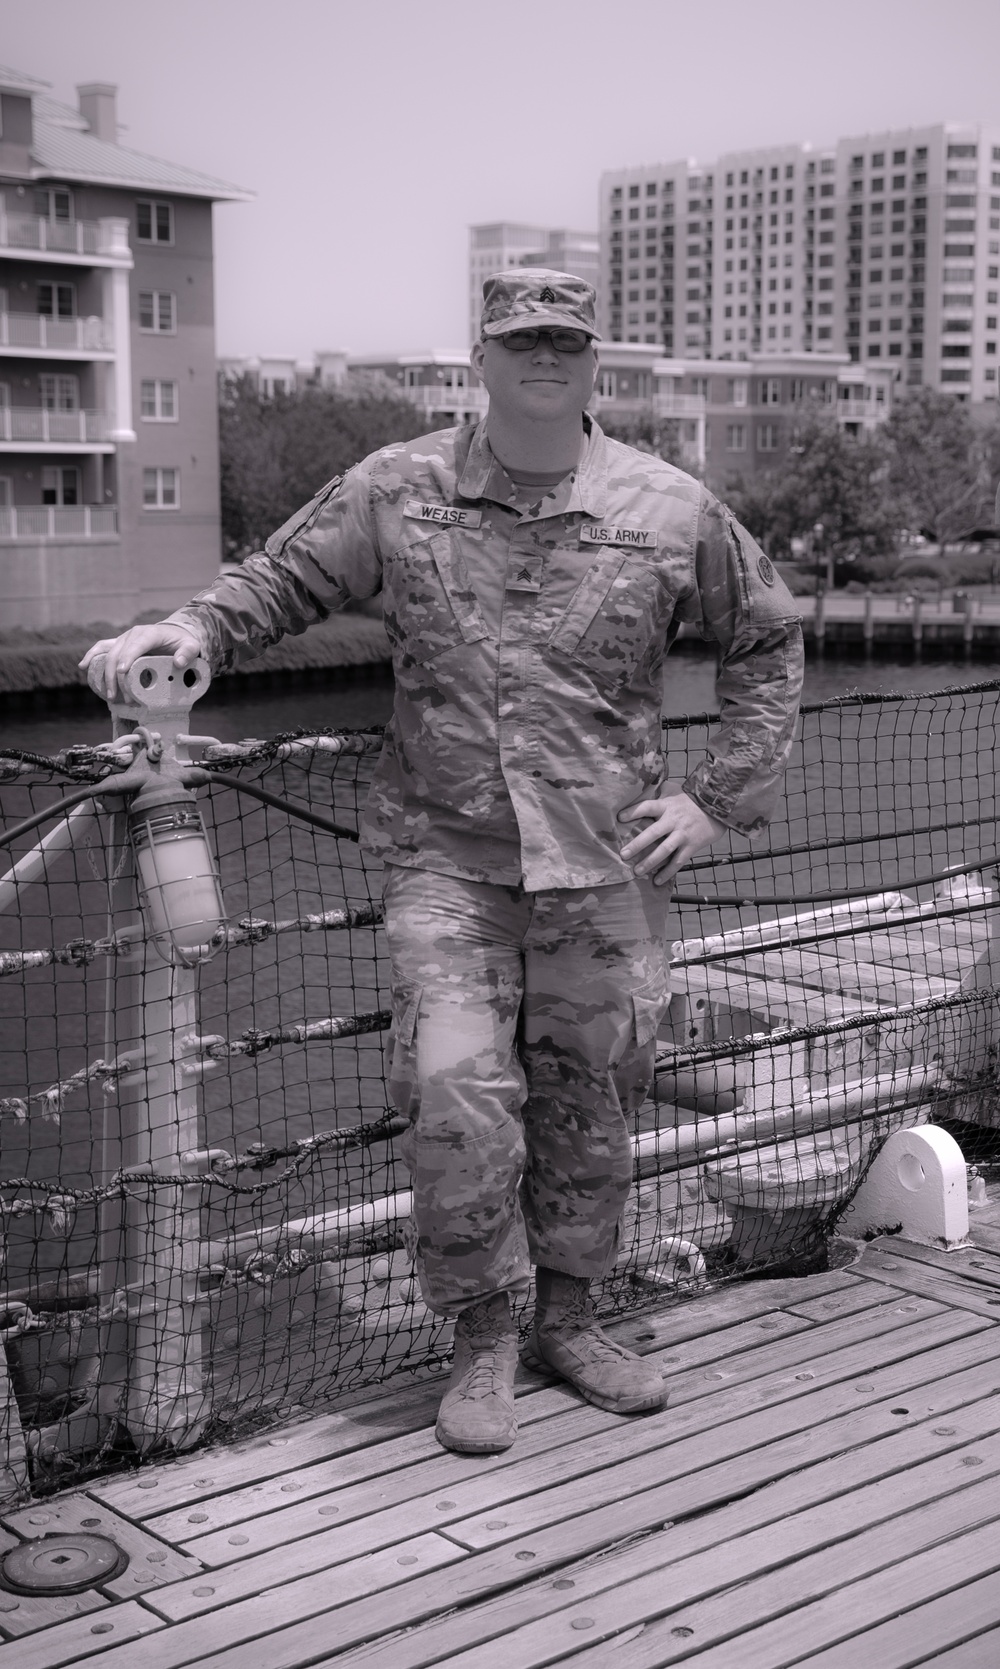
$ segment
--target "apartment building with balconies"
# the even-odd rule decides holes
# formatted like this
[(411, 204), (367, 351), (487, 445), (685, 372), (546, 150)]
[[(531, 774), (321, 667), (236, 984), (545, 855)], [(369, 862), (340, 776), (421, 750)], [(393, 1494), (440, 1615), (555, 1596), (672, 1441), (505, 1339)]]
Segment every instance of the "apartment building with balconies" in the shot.
[(365, 354), (347, 357), (348, 383), (356, 389), (366, 385), (391, 392), (409, 401), (422, 413), (429, 432), (459, 424), (478, 423), (485, 414), (488, 404), (488, 394), (471, 367), (469, 349), (425, 349), (409, 353)]
[(217, 571), (220, 556), (219, 481), (213, 291), (212, 203), (249, 197), (242, 189), (119, 145), (113, 86), (81, 85), (77, 110), (51, 99), (45, 82), (0, 68), (0, 607), (5, 624), (32, 627), (69, 622), (125, 623), (141, 612), (171, 607)]
[(847, 353), (854, 362), (888, 360), (903, 387), (925, 384), (976, 403), (997, 398), (1000, 271), (1000, 133), (957, 123), (849, 137), (824, 150), (796, 143), (724, 154), (705, 167), (689, 160), (604, 173), (600, 185), (601, 269), (599, 300), (601, 331), (611, 342), (661, 343), (669, 353), (723, 360), (756, 354)]
[(748, 479), (773, 469), (797, 442), (805, 425), (817, 416), (829, 417), (853, 435), (870, 431), (889, 418), (894, 400), (895, 371), (891, 365), (852, 363), (847, 354), (812, 351), (745, 354), (739, 358), (667, 357), (657, 345), (602, 343), (597, 388), (590, 406), (601, 423), (671, 423), (685, 465), (703, 475), (711, 488), (722, 495), (735, 475)]
[(977, 404), (997, 398), (1000, 330), (1000, 131), (951, 123), (844, 138), (837, 147), (838, 236), (841, 278), (835, 331), (853, 359), (884, 360), (892, 364), (905, 386), (927, 385)]

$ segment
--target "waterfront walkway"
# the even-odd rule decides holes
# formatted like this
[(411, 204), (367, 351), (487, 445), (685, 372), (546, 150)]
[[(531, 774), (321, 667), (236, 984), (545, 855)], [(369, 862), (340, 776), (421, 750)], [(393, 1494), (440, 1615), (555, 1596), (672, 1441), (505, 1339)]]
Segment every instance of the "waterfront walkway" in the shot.
[(977, 1248), (947, 1255), (885, 1238), (848, 1269), (805, 1279), (748, 1282), (617, 1325), (619, 1336), (655, 1358), (669, 1380), (669, 1406), (658, 1414), (622, 1421), (583, 1404), (568, 1389), (525, 1374), (519, 1401), (521, 1432), (515, 1449), (498, 1457), (458, 1457), (439, 1450), (430, 1428), (439, 1386), (406, 1386), (230, 1448), (206, 1450), (6, 1514), (2, 1545), (68, 1528), (112, 1536), (130, 1557), (124, 1574), (73, 1599), (0, 1598), (0, 1669), (53, 1669), (86, 1661), (97, 1669), (297, 1669), (308, 1664), (404, 1669), (443, 1662), (469, 1669), (520, 1669), (557, 1662), (625, 1669), (690, 1661), (700, 1669), (772, 1669), (801, 1662), (823, 1669), (895, 1669), (931, 1662), (939, 1669), (982, 1669), (1000, 1656), (1000, 1232), (976, 1229)]
[(969, 650), (1000, 641), (1000, 596), (993, 592), (966, 593), (960, 590), (956, 592), (900, 594), (855, 594), (844, 591), (829, 591), (819, 596), (796, 597), (806, 637), (820, 643), (863, 644), (869, 647), (910, 644), (918, 647), (929, 641), (951, 649), (960, 645)]

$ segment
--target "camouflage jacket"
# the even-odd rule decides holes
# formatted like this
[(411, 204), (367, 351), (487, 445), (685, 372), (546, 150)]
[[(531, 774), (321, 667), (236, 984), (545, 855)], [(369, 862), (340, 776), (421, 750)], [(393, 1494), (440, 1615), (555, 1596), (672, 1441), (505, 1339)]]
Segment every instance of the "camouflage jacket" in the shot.
[[(589, 419), (581, 463), (559, 486), (528, 507), (490, 450), (484, 426), (448, 430), (382, 449), (327, 486), (235, 574), (224, 576), (170, 618), (197, 632), (214, 671), (253, 656), (287, 632), (296, 633), (348, 602), (381, 592), (395, 675), (395, 706), (362, 824), (365, 849), (391, 862), (535, 890), (617, 883), (632, 877), (619, 852), (637, 826), (616, 822), (618, 811), (657, 792), (664, 775), (660, 720), (664, 655), (682, 620), (719, 644), (721, 722), (683, 787), (711, 816), (747, 834), (763, 827), (776, 799), (795, 727), (802, 673), (801, 627), (792, 598), (757, 545), (700, 483), (671, 465), (610, 439)], [(492, 610), (475, 584), (475, 574), (503, 576), (502, 611)]]

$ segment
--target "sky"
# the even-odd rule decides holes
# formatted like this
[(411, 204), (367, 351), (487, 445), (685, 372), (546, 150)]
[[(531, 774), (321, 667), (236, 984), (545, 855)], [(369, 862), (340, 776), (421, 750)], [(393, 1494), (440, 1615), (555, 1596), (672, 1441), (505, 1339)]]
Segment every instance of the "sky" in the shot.
[(319, 348), (359, 353), (465, 345), (468, 225), (502, 219), (596, 230), (598, 181), (602, 170), (783, 141), (829, 144), (840, 135), (947, 120), (1000, 122), (1000, 4), (995, 0), (574, 0), (256, 0), (51, 0), (0, 0), (0, 60), (51, 84), (53, 95), (75, 106), (77, 82), (116, 82), (123, 143), (250, 188), (255, 199), (216, 207), (217, 344), (222, 355), (290, 354), (306, 360)]

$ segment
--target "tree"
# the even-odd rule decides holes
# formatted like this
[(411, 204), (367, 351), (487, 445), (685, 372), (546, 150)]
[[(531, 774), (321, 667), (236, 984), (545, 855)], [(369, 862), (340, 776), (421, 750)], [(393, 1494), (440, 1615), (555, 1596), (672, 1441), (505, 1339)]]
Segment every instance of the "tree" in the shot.
[(749, 481), (737, 476), (727, 485), (725, 497), (737, 516), (773, 556), (789, 553), (792, 538), (808, 535), (818, 522), (823, 524), (823, 549), (835, 556), (848, 553), (877, 554), (895, 545), (896, 521), (886, 488), (887, 458), (880, 435), (851, 435), (832, 417), (816, 416), (801, 425), (782, 465)]
[(316, 388), (265, 398), (258, 393), (251, 377), (223, 382), (220, 392), (220, 430), (222, 525), (226, 554), (238, 558), (261, 548), (267, 537), (335, 475), (341, 474), (369, 453), (390, 442), (408, 439), (426, 430), (426, 417), (411, 403), (391, 392), (364, 386), (346, 391)]
[(661, 418), (649, 410), (634, 414), (600, 417), (602, 431), (610, 437), (689, 471), (698, 473), (693, 457), (683, 441), (681, 420), (674, 418)]
[(1000, 464), (1000, 428), (995, 419), (988, 425), (975, 421), (967, 404), (928, 388), (920, 388), (898, 402), (883, 430), (889, 464), (887, 485), (899, 524), (922, 532), (944, 544), (976, 526), (992, 523), (996, 477)]

